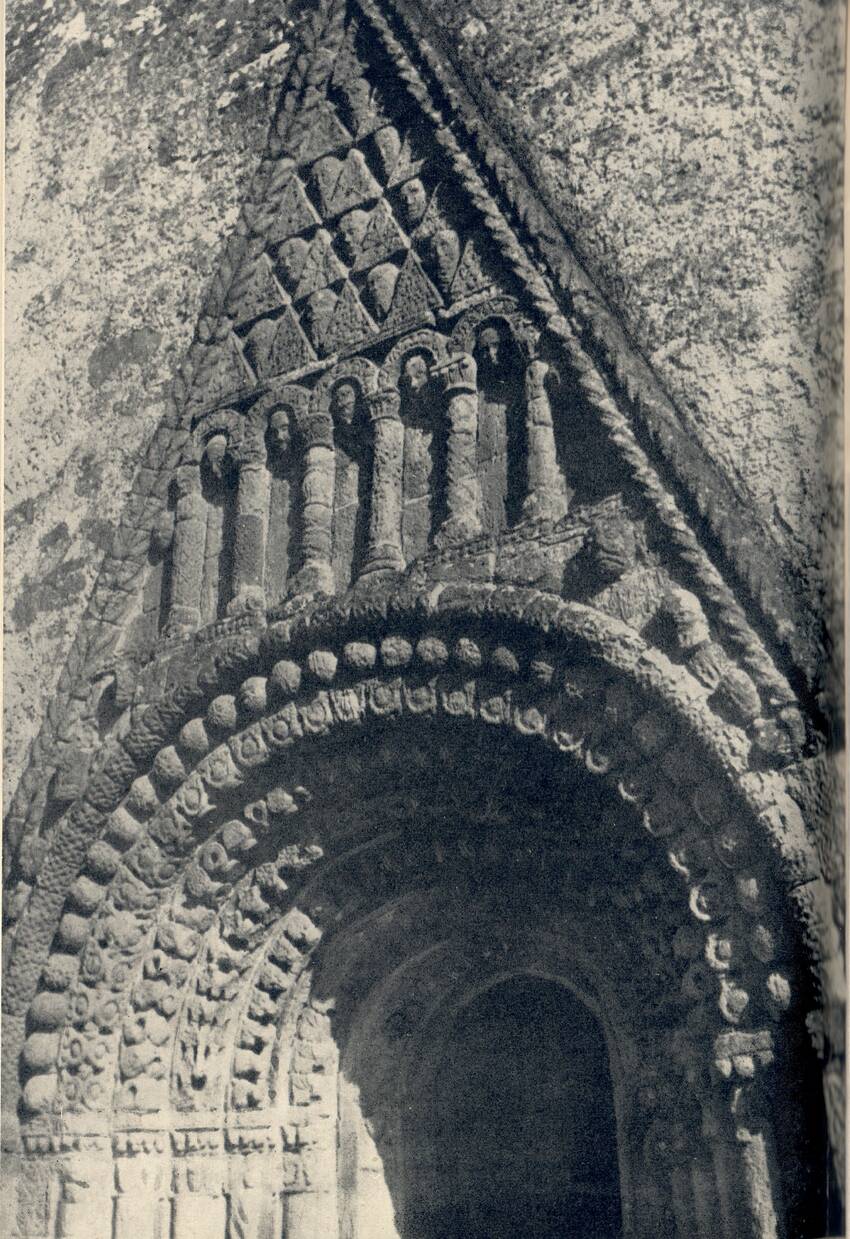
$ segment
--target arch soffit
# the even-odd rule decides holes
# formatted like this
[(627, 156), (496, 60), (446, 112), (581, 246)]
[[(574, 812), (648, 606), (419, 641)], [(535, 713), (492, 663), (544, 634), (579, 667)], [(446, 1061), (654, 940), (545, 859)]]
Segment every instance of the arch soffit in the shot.
[[(288, 716), (301, 730), (301, 739), (324, 734), (337, 723), (360, 721), (345, 715), (355, 707), (357, 693), (331, 689), (339, 669), (358, 680), (379, 668), (393, 680), (401, 680), (411, 660), (432, 671), (475, 656), (459, 637), (452, 653), (439, 637), (421, 637), (417, 645), (394, 632), (408, 624), (421, 631), (465, 622), (477, 629), (498, 622), (502, 640), (535, 638), (551, 648), (582, 657), (630, 681), (690, 734), (693, 751), (702, 750), (715, 768), (714, 781), (735, 793), (739, 809), (763, 831), (776, 807), (761, 780), (755, 783), (746, 777), (746, 744), (734, 729), (719, 723), (700, 699), (705, 692), (683, 671), (643, 645), (632, 631), (582, 605), (524, 596), (522, 591), (464, 588), (458, 598), (448, 586), (439, 595), (389, 603), (378, 614), (343, 612), (340, 608), (272, 626), (261, 641), (248, 639), (241, 650), (216, 667), (203, 667), (195, 682), (178, 689), (169, 703), (146, 711), (139, 730), (124, 741), (123, 751), (101, 770), (68, 817), (25, 912), (23, 925), (37, 932), (20, 934), (10, 973), (12, 1014), (22, 1017), (33, 999), (57, 915), (46, 930), (43, 918), (63, 905), (55, 896), (56, 861), (72, 862), (74, 874), (83, 867), (86, 837), (79, 829), (81, 815), (99, 814), (101, 827), (110, 807), (127, 814), (121, 803), (130, 776), (149, 766), (153, 778), (137, 779), (128, 801), (137, 811), (146, 796), (148, 814), (188, 807), (186, 788), (196, 788), (218, 752), (234, 766), (246, 761), (249, 770), (257, 759), (248, 752), (262, 734), (273, 736), (274, 720)], [(191, 720), (203, 701), (212, 699), (208, 711), (233, 709), (229, 739), (200, 760), (186, 751), (187, 731), (196, 737), (205, 731), (203, 720)], [(275, 714), (266, 714), (268, 688), (291, 698), (303, 680), (312, 681), (315, 697), (304, 707), (286, 705)], [(544, 736), (548, 726), (544, 712), (531, 705), (502, 721)], [(177, 791), (161, 806), (155, 787), (173, 758), (180, 769)], [(592, 768), (587, 738), (566, 732), (565, 746)], [(425, 698), (384, 687), (393, 713), (400, 697), (421, 707)], [(392, 634), (374, 643), (343, 639), (377, 628)], [(797, 838), (786, 856), (796, 874), (806, 841)], [(256, 674), (246, 676), (236, 694), (215, 694), (249, 672), (271, 671), (269, 681)], [(446, 714), (463, 704), (448, 686), (440, 701)], [(301, 651), (316, 643), (301, 665), (279, 655)], [(370, 699), (376, 717), (386, 717), (380, 691)], [(266, 718), (237, 730), (238, 713)], [(182, 726), (177, 744), (160, 747)], [(197, 768), (188, 774), (179, 750)], [(338, 653), (327, 648), (335, 631)], [(290, 745), (296, 737), (288, 733), (283, 743)], [(538, 697), (548, 697), (538, 684)]]

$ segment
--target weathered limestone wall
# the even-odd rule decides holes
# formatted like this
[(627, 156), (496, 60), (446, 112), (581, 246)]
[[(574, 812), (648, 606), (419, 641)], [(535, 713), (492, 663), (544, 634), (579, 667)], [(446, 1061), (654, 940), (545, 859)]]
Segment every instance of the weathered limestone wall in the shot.
[[(462, 9), (447, 0), (428, 0), (471, 64), (486, 64), (488, 75), (527, 132), (571, 225), (578, 248), (699, 437), (743, 497), (767, 517), (778, 547), (800, 574), (805, 604), (823, 608), (831, 566), (824, 547), (836, 530), (825, 479), (833, 442), (838, 346), (834, 299), (840, 269), (836, 250), (842, 5), (836, 1), (742, 6), (730, 0), (581, 0), (478, 0)], [(191, 5), (126, 3), (12, 4), (9, 25), (7, 484), (6, 794), (13, 788), (73, 635), (140, 452), (159, 416), (161, 388), (176, 367), (262, 143), (288, 32), (284, 5), (199, 0)]]

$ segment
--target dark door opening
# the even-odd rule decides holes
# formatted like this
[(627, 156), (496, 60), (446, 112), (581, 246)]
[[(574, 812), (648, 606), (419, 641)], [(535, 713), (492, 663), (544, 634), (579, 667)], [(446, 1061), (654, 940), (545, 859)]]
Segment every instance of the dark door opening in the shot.
[(415, 1159), (422, 1168), (429, 1163), (428, 1191), (412, 1189), (409, 1198), (414, 1206), (405, 1231), (418, 1239), (585, 1239), (611, 1239), (622, 1234), (619, 1174), (612, 1089), (604, 1036), (595, 1016), (567, 989), (551, 982), (524, 977), (504, 982), (483, 994), (457, 1016), (437, 1062), (421, 1137), (430, 1148)]

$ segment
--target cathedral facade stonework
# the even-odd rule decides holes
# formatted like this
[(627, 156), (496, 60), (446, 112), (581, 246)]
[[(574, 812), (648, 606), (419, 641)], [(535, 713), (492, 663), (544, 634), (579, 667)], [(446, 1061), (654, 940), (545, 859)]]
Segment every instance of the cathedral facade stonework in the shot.
[(741, 531), (741, 511), (578, 260), (544, 193), (416, 11), (397, 0), (315, 0), (303, 19), (266, 147), (104, 564), (57, 694), (7, 818), (3, 1054), (4, 1234), (69, 1239), (423, 1239), (504, 1234), (815, 1239), (838, 1223), (842, 1150), (843, 960), (822, 830), (830, 727), (805, 634), (795, 628), (782, 572)]

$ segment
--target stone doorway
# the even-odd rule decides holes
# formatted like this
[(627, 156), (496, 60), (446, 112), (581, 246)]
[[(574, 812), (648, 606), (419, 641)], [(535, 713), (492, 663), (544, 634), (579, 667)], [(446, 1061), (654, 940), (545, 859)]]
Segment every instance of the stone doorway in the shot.
[(419, 1239), (550, 1239), (567, 1234), (605, 1239), (622, 1234), (614, 1097), (603, 1030), (588, 1008), (565, 987), (547, 979), (517, 975), (482, 992), (456, 1014), (434, 1058), (430, 1085), (421, 1097), (423, 1111), (410, 1134), (417, 1153), (408, 1163), (406, 1237)]

